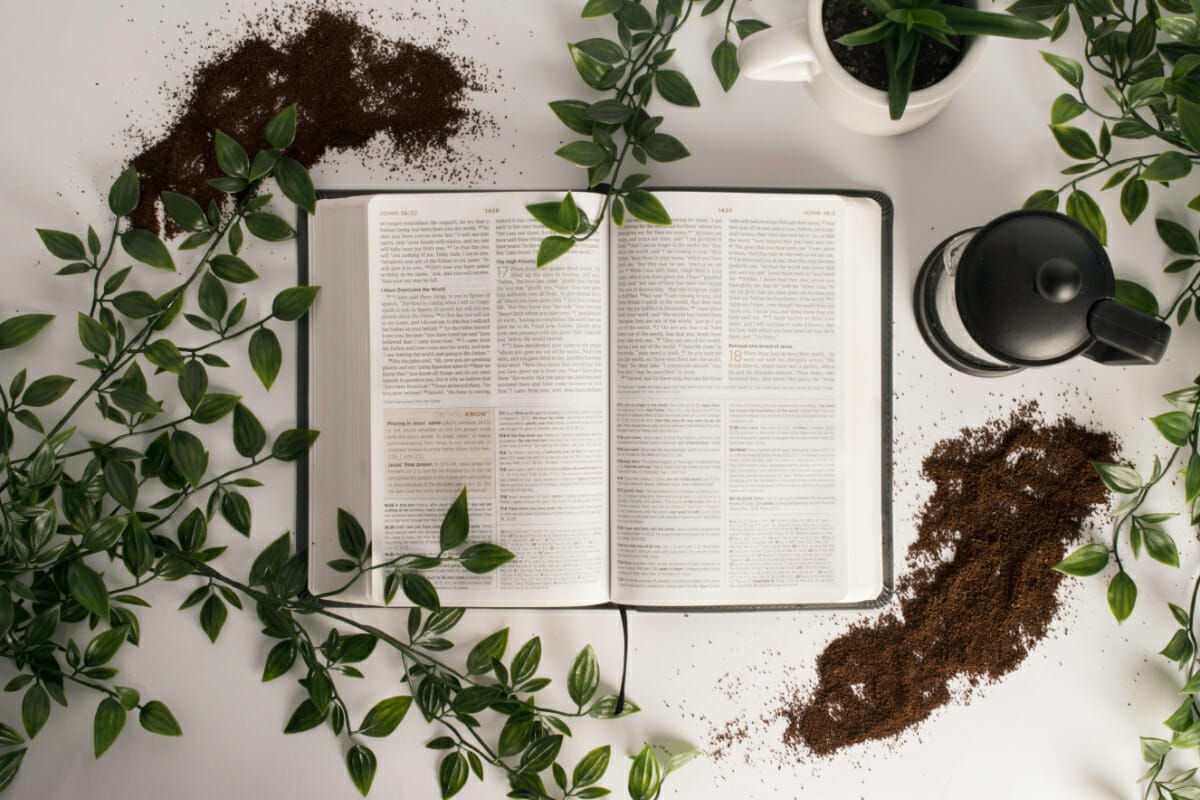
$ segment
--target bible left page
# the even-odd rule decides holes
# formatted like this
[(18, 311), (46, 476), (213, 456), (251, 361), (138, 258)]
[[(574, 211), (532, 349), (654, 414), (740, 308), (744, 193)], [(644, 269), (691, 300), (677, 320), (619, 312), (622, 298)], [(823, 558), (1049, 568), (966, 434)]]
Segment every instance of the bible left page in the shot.
[[(511, 607), (597, 604), (608, 601), (608, 409), (607, 348), (608, 236), (597, 235), (544, 269), (535, 267), (535, 255), (546, 230), (525, 211), (525, 204), (558, 199), (551, 193), (382, 194), (369, 200), (367, 219), (369, 264), (373, 558), (379, 564), (403, 553), (436, 554), (441, 517), (464, 485), (468, 492), (472, 542), (493, 541), (516, 554), (516, 560), (489, 574), (475, 576), (456, 564), (443, 565), (429, 574), (446, 605)], [(592, 217), (599, 213), (599, 198), (582, 194), (578, 205)], [(376, 600), (382, 598), (383, 569), (373, 581)]]

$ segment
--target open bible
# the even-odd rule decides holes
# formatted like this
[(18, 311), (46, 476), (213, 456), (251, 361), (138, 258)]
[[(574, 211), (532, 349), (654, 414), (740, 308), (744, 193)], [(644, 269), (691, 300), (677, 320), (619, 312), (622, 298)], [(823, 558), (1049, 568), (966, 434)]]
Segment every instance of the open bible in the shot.
[[(890, 311), (891, 204), (884, 195), (867, 192), (658, 191), (675, 220), (671, 226), (602, 224), (594, 235), (543, 269), (533, 261), (545, 229), (525, 209), (526, 204), (557, 200), (561, 192), (481, 192), (354, 194), (322, 200), (306, 226), (308, 282), (323, 287), (310, 316), (300, 401), (309, 425), (323, 431), (301, 479), (300, 531), (307, 531), (312, 591), (328, 591), (345, 581), (325, 565), (339, 556), (335, 520), (339, 506), (358, 517), (370, 537), (376, 564), (404, 553), (436, 553), (441, 516), (463, 486), (468, 489), (472, 541), (492, 541), (516, 553), (516, 560), (485, 576), (440, 566), (431, 576), (445, 605), (530, 607), (616, 604), (644, 607), (873, 605), (891, 592)], [(381, 602), (383, 574), (374, 580), (342, 598), (363, 603)], [(593, 220), (601, 213), (603, 195), (579, 192), (575, 202)]]

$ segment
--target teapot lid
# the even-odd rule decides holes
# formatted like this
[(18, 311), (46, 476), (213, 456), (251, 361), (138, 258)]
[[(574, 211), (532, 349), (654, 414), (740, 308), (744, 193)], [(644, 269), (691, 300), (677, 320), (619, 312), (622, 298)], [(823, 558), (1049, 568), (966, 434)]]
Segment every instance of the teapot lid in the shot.
[(1084, 226), (1064, 215), (1048, 211), (1024, 210), (1002, 215), (979, 230), (965, 248), (955, 272), (956, 303), (964, 326), (978, 345), (1001, 361), (1024, 366), (1035, 366), (1059, 362), (1081, 353), (1093, 340), (1088, 327), (1088, 312), (1097, 301), (1114, 296), (1115, 284), (1111, 263), (1099, 241)]

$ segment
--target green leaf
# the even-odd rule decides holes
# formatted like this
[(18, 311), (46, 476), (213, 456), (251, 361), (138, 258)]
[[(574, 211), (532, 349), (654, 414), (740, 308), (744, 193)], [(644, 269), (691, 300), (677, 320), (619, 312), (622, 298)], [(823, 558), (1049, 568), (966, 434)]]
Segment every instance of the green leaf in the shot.
[(337, 512), (337, 533), (339, 544), (343, 552), (355, 560), (360, 561), (365, 558), (368, 551), (368, 544), (365, 532), (354, 516), (340, 507)]
[(1164, 439), (1177, 447), (1181, 447), (1187, 444), (1188, 438), (1191, 431), (1191, 419), (1189, 414), (1181, 411), (1172, 411), (1151, 418), (1151, 421)]
[(40, 378), (32, 382), (27, 388), (21, 401), (25, 406), (42, 407), (50, 404), (61, 398), (69, 389), (74, 382), (74, 379), (59, 375), (53, 375)]
[(188, 231), (197, 231), (207, 228), (208, 224), (203, 209), (193, 199), (185, 195), (169, 191), (163, 191), (161, 197), (166, 214), (181, 228)]
[(138, 227), (124, 231), (120, 236), (122, 247), (128, 255), (138, 261), (158, 269), (169, 270), (175, 269), (173, 260), (165, 245), (153, 232)]
[(143, 354), (152, 364), (170, 372), (178, 374), (182, 372), (185, 362), (182, 354), (174, 343), (165, 339), (158, 339), (151, 343), (144, 349)]
[(659, 790), (662, 778), (660, 766), (652, 749), (649, 745), (645, 745), (635, 758), (629, 772), (628, 785), (628, 790), (632, 800), (654, 800)]
[(1157, 19), (1158, 27), (1172, 38), (1188, 44), (1194, 45), (1200, 42), (1200, 24), (1194, 18), (1183, 16), (1164, 16)]
[(269, 174), (276, 166), (280, 157), (278, 152), (272, 149), (263, 149), (256, 153), (251, 163), (248, 178), (251, 181), (260, 180)]
[(1177, 117), (1179, 122), (1180, 132), (1190, 148), (1195, 152), (1200, 152), (1200, 104), (1180, 95), (1176, 100)]
[(536, 258), (536, 266), (540, 268), (560, 257), (570, 250), (575, 245), (575, 239), (561, 236), (548, 236), (541, 241)]
[(412, 703), (412, 698), (408, 696), (395, 696), (380, 701), (371, 708), (364, 718), (360, 728), (359, 733), (365, 736), (378, 737), (385, 737), (391, 734), (398, 726), (405, 716)]
[(102, 619), (107, 619), (109, 614), (109, 598), (107, 588), (101, 576), (78, 558), (68, 563), (66, 575), (68, 587), (72, 597), (85, 609)]
[(50, 700), (46, 691), (41, 685), (35, 684), (29, 688), (23, 697), (21, 711), (22, 721), (29, 739), (33, 739), (42, 728), (49, 717), (50, 711)]
[[(1190, 661), (1193, 654), (1193, 646), (1186, 629), (1179, 629), (1174, 634), (1172, 638), (1159, 653), (1172, 661), (1182, 663)], [(1190, 724), (1190, 718), (1187, 723)]]
[(439, 787), (443, 799), (452, 797), (460, 791), (465, 785), (469, 776), (469, 769), (467, 759), (458, 751), (445, 756), (440, 763), (438, 769)]
[(516, 685), (523, 683), (534, 676), (540, 664), (542, 650), (540, 637), (534, 637), (525, 643), (514, 657), (510, 668), (511, 684)]
[(278, 375), (282, 364), (283, 353), (280, 343), (275, 333), (268, 328), (263, 327), (256, 330), (250, 339), (248, 347), (249, 353), (249, 360), (252, 368), (266, 389), (270, 389)]
[(1118, 279), (1115, 283), (1115, 299), (1121, 303), (1151, 316), (1158, 316), (1158, 305), (1154, 296), (1148, 289), (1133, 281)]
[(14, 348), (31, 340), (53, 319), (53, 315), (35, 314), (26, 314), (9, 318), (0, 323), (0, 350)]
[(233, 410), (233, 434), (235, 447), (240, 456), (247, 458), (254, 458), (266, 444), (266, 433), (262, 425), (252, 412), (243, 405), (239, 404)]
[(1142, 756), (1144, 761), (1151, 762), (1155, 762), (1164, 756), (1170, 749), (1170, 742), (1159, 738), (1145, 737), (1140, 737)]
[(200, 508), (195, 508), (188, 514), (180, 524), (177, 533), (177, 537), (181, 547), (186, 551), (195, 551), (202, 547), (205, 542), (207, 534), (207, 518)]
[(251, 507), (247, 499), (241, 493), (229, 491), (222, 497), (221, 506), (221, 514), (230, 525), (238, 532), (245, 536), (250, 536), (252, 522), (251, 517)]
[(587, 645), (577, 656), (570, 669), (568, 676), (568, 693), (574, 703), (581, 708), (590, 700), (597, 690), (599, 683), (599, 665), (595, 652), (591, 646)]
[(467, 488), (464, 486), (445, 514), (440, 528), (439, 541), (440, 550), (444, 552), (454, 549), (468, 539), (470, 529)]
[(93, 729), (94, 756), (98, 759), (111, 747), (124, 726), (126, 711), (119, 702), (111, 697), (105, 697), (100, 702), (95, 713)]
[(226, 605), (217, 595), (213, 594), (206, 599), (200, 613), (200, 625), (211, 642), (215, 643), (228, 616), (228, 611)]
[(1107, 245), (1107, 231), (1104, 216), (1095, 200), (1083, 190), (1074, 190), (1068, 197), (1066, 205), (1066, 213), (1094, 234), (1101, 245)]
[(262, 682), (268, 682), (285, 674), (291, 669), (296, 657), (296, 648), (291, 640), (282, 640), (274, 645), (269, 652), (265, 664), (262, 678)]
[(727, 39), (717, 45), (712, 54), (711, 61), (714, 71), (724, 91), (728, 92), (737, 80), (740, 70), (737, 55), (737, 46)]
[(149, 732), (165, 736), (182, 736), (182, 730), (177, 721), (167, 706), (158, 700), (151, 700), (143, 706), (139, 714), (139, 721), (142, 727)]
[(274, 166), (274, 177), (284, 195), (298, 206), (311, 214), (315, 214), (317, 198), (314, 184), (307, 170), (297, 161), (288, 157), (282, 157)]
[(494, 544), (485, 542), (472, 545), (462, 552), (460, 559), (462, 566), (470, 572), (478, 574), (484, 574), (492, 571), (514, 559), (514, 554), (504, 548)]
[[(670, 162), (686, 158), (691, 154), (684, 145), (677, 139), (669, 134), (654, 133), (643, 139), (642, 146), (648, 156), (658, 162)], [(636, 186), (628, 186), (623, 183), (622, 188), (627, 191), (638, 187)]]
[(319, 431), (303, 429), (290, 429), (280, 434), (275, 441), (272, 448), (272, 456), (282, 461), (294, 461), (308, 451), (319, 435)]
[(734, 25), (738, 35), (743, 40), (756, 33), (770, 28), (769, 24), (760, 20), (747, 18), (735, 21)]
[(1108, 564), (1110, 551), (1107, 546), (1097, 543), (1091, 543), (1081, 547), (1073, 552), (1053, 567), (1053, 569), (1064, 574), (1081, 577), (1095, 574), (1101, 571)]
[(1076, 88), (1080, 87), (1083, 81), (1083, 69), (1080, 63), (1073, 59), (1042, 51), (1041, 56), (1063, 79)]
[(1161, 240), (1173, 251), (1184, 255), (1195, 255), (1200, 254), (1200, 249), (1197, 245), (1197, 238), (1189, 229), (1178, 223), (1166, 218), (1156, 218), (1155, 223), (1158, 234)]
[(574, 164), (585, 167), (594, 167), (604, 162), (609, 157), (608, 150), (590, 141), (576, 141), (567, 144), (557, 150), (555, 154)]
[(276, 148), (285, 148), (291, 145), (294, 139), (297, 123), (297, 106), (293, 103), (276, 114), (267, 124), (264, 135), (267, 143)]
[(571, 235), (574, 231), (574, 227), (569, 229), (563, 225), (560, 219), (561, 203), (551, 201), (527, 205), (526, 210), (547, 228), (556, 232)]
[(212, 319), (219, 321), (223, 318), (228, 307), (228, 295), (224, 284), (210, 271), (206, 271), (201, 277), (198, 294), (198, 302), (200, 309)]
[(520, 764), (521, 770), (533, 773), (539, 772), (550, 766), (555, 760), (560, 752), (564, 736), (558, 735), (552, 735), (539, 738), (523, 753)]
[(1144, 540), (1147, 552), (1153, 559), (1169, 566), (1179, 567), (1179, 557), (1176, 545), (1170, 535), (1160, 528), (1148, 526), (1143, 529)]
[(143, 319), (158, 313), (161, 309), (154, 297), (147, 292), (139, 290), (134, 290), (119, 295), (113, 299), (113, 304), (116, 309), (126, 316), (135, 319)]
[(622, 124), (631, 117), (632, 110), (629, 106), (619, 101), (610, 99), (602, 100), (588, 106), (584, 114), (586, 120), (604, 124), (615, 125)]
[(214, 145), (218, 166), (226, 175), (236, 178), (248, 178), (250, 164), (249, 158), (244, 148), (234, 139), (218, 129), (214, 136)]
[(245, 190), (248, 186), (248, 182), (245, 178), (217, 177), (206, 181), (207, 185), (223, 193), (232, 194)]
[(1123, 185), (1120, 197), (1120, 205), (1122, 213), (1128, 224), (1132, 224), (1141, 214), (1148, 204), (1149, 192), (1147, 184), (1141, 179), (1135, 177), (1127, 180)]
[(635, 217), (647, 223), (659, 225), (671, 225), (671, 219), (666, 210), (655, 196), (647, 191), (639, 189), (628, 193), (624, 198), (628, 211)]
[(177, 430), (171, 435), (168, 447), (171, 462), (180, 475), (192, 486), (196, 486), (201, 483), (208, 465), (208, 455), (204, 448), (202, 442), (194, 435), (184, 430)]
[(253, 235), (262, 240), (273, 242), (287, 241), (295, 238), (295, 231), (290, 224), (281, 218), (273, 214), (265, 212), (257, 212), (245, 216), (244, 223), (247, 230)]
[(246, 283), (256, 280), (259, 276), (246, 262), (236, 256), (225, 254), (219, 254), (212, 257), (210, 264), (212, 270), (215, 275), (223, 280), (233, 283)]
[(477, 643), (468, 654), (467, 666), (470, 675), (482, 675), (492, 670), (492, 659), (502, 659), (507, 646), (509, 629), (506, 627), (486, 637)]
[(608, 768), (611, 754), (611, 747), (607, 745), (593, 749), (588, 752), (575, 767), (572, 776), (573, 786), (582, 787), (591, 785), (602, 779)]
[(593, 134), (594, 124), (585, 115), (590, 104), (577, 100), (560, 100), (548, 103), (552, 111), (564, 125), (573, 131), (589, 136)]
[(622, 4), (622, 0), (588, 0), (585, 5), (581, 15), (584, 18), (591, 18), (608, 15), (614, 12), (620, 8)]
[(1090, 462), (1103, 482), (1110, 490), (1124, 494), (1130, 494), (1135, 492), (1143, 486), (1142, 478), (1130, 466), (1100, 462)]
[(1087, 106), (1078, 100), (1072, 95), (1064, 93), (1058, 96), (1052, 104), (1051, 113), (1051, 125), (1061, 125), (1081, 115), (1087, 111)]
[(211, 424), (222, 419), (230, 414), (239, 403), (241, 397), (237, 395), (218, 393), (209, 393), (204, 396), (193, 412), (192, 417), (195, 422), (202, 424)]
[(108, 663), (112, 659), (127, 640), (129, 635), (129, 628), (121, 626), (100, 633), (89, 642), (83, 654), (83, 663), (89, 667), (101, 666)]
[(356, 787), (364, 797), (368, 794), (377, 768), (377, 762), (374, 753), (363, 745), (354, 745), (347, 753), (346, 760), (348, 771)]
[(655, 73), (655, 86), (660, 95), (669, 102), (678, 105), (688, 107), (698, 107), (700, 102), (690, 82), (682, 72), (671, 70), (660, 70)]
[(1128, 618), (1132, 612), (1136, 601), (1137, 591), (1136, 585), (1126, 572), (1121, 569), (1110, 581), (1107, 594), (1108, 604), (1114, 616), (1118, 622), (1122, 622)]
[(83, 261), (87, 257), (83, 243), (78, 236), (67, 232), (37, 228), (37, 232), (47, 250), (53, 255), (61, 259), (72, 261)]
[(610, 68), (606, 65), (593, 58), (572, 43), (567, 44), (570, 56), (580, 78), (590, 87), (594, 89), (605, 89), (605, 78)]
[(440, 609), (440, 601), (435, 588), (430, 581), (420, 574), (412, 572), (403, 572), (401, 576), (401, 587), (406, 597), (415, 605), (435, 611)]
[(108, 205), (113, 214), (118, 217), (127, 216), (136, 208), (140, 201), (140, 194), (139, 177), (135, 168), (131, 166), (121, 173), (111, 187), (108, 196)]
[(1183, 153), (1175, 151), (1168, 151), (1157, 156), (1145, 169), (1141, 175), (1142, 179), (1148, 181), (1170, 181), (1185, 177), (1191, 172), (1192, 166), (1191, 160)]
[(305, 699), (294, 711), (285, 726), (284, 733), (289, 734), (307, 731), (317, 727), (325, 721), (328, 709), (318, 709), (311, 699)]
[(294, 286), (282, 291), (273, 299), (272, 310), (272, 315), (283, 321), (295, 321), (306, 313), (316, 298), (320, 290), (319, 286)]
[(611, 40), (602, 38), (591, 38), (574, 43), (575, 47), (600, 63), (611, 65), (622, 62), (625, 58), (625, 53), (619, 44)]
[(1066, 125), (1051, 125), (1050, 128), (1053, 135), (1062, 150), (1073, 159), (1084, 160), (1089, 160), (1097, 157), (1097, 151), (1096, 146), (1090, 134), (1080, 128)]
[(77, 317), (78, 333), (80, 341), (86, 350), (100, 356), (106, 356), (111, 346), (111, 337), (101, 324), (88, 315), (78, 312)]

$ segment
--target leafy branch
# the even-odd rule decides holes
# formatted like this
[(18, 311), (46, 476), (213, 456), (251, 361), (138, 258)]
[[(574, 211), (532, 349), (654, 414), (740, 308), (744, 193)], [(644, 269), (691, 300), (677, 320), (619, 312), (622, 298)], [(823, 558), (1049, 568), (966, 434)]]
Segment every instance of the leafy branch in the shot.
[[(700, 101), (689, 79), (680, 71), (667, 67), (676, 50), (669, 45), (700, 4), (700, 17), (715, 13), (727, 0), (658, 0), (652, 8), (639, 0), (587, 0), (582, 12), (584, 18), (612, 17), (616, 23), (616, 39), (597, 37), (568, 44), (568, 51), (577, 72), (587, 86), (612, 95), (599, 101), (559, 100), (549, 103), (551, 110), (568, 129), (589, 138), (572, 141), (557, 150), (556, 155), (587, 170), (587, 187), (605, 192), (601, 207), (594, 221), (578, 204), (570, 191), (561, 201), (527, 205), (527, 210), (552, 233), (541, 241), (535, 262), (539, 268), (569, 252), (575, 244), (592, 238), (607, 217), (620, 227), (628, 215), (654, 225), (671, 225), (670, 215), (655, 194), (643, 188), (652, 176), (645, 173), (623, 174), (627, 156), (644, 166), (650, 160), (664, 164), (685, 158), (691, 154), (678, 138), (659, 130), (664, 118), (652, 115), (646, 110), (655, 95), (676, 106), (699, 107)], [(738, 0), (729, 0), (723, 39), (714, 50), (710, 61), (724, 91), (730, 90), (738, 78), (737, 47), (730, 36), (732, 30), (741, 40), (769, 26), (755, 19), (733, 19)]]
[[(237, 393), (212, 388), (209, 372), (230, 366), (225, 356), (239, 343), (259, 381), (270, 390), (284, 360), (273, 326), (302, 318), (317, 299), (318, 287), (294, 286), (276, 294), (267, 313), (251, 314), (249, 297), (230, 305), (228, 285), (252, 284), (259, 274), (242, 256), (247, 236), (275, 243), (295, 237), (291, 225), (268, 209), (267, 180), (312, 214), (317, 198), (307, 170), (285, 154), (295, 135), (297, 108), (289, 105), (269, 123), (253, 159), (240, 143), (218, 131), (213, 139), (222, 176), (208, 182), (228, 198), (205, 209), (184, 195), (163, 193), (166, 216), (187, 234), (176, 251), (151, 231), (125, 226), (141, 195), (137, 173), (130, 168), (115, 181), (107, 199), (115, 218), (106, 248), (90, 225), (84, 236), (48, 228), (37, 231), (49, 253), (68, 262), (59, 273), (90, 277), (91, 299), (74, 321), (85, 356), (76, 366), (95, 373), (73, 398), (77, 378), (56, 374), (34, 377), (7, 357), (53, 322), (51, 314), (23, 314), (0, 321), (0, 343), (6, 380), (0, 381), (0, 655), (17, 673), (4, 690), (21, 693), (21, 730), (0, 723), (0, 790), (15, 780), (31, 740), (47, 725), (54, 703), (66, 706), (68, 686), (97, 695), (92, 747), (97, 758), (112, 748), (134, 711), (142, 728), (157, 735), (180, 736), (183, 728), (165, 703), (116, 682), (123, 645), (141, 640), (139, 589), (158, 580), (190, 583), (179, 610), (197, 609), (199, 627), (215, 643), (231, 613), (253, 610), (271, 640), (262, 680), (295, 675), (302, 697), (284, 728), (289, 734), (327, 725), (344, 743), (347, 772), (364, 796), (374, 780), (378, 762), (370, 741), (391, 735), (414, 704), (438, 733), (428, 746), (445, 752), (438, 769), (440, 793), (449, 798), (487, 767), (502, 773), (516, 798), (602, 797), (610, 747), (592, 749), (568, 775), (558, 756), (572, 717), (616, 717), (617, 698), (600, 694), (599, 661), (589, 645), (573, 660), (565, 685), (573, 706), (560, 711), (537, 700), (552, 680), (539, 675), (542, 643), (534, 636), (506, 663), (508, 628), (495, 632), (469, 649), (465, 672), (448, 662), (449, 633), (464, 616), (463, 609), (444, 608), (426, 571), (451, 563), (480, 575), (502, 567), (514, 554), (490, 542), (470, 543), (466, 489), (451, 505), (441, 526), (438, 553), (375, 559), (366, 532), (350, 513), (340, 510), (335, 523), (342, 556), (328, 565), (348, 577), (340, 591), (314, 596), (307, 591), (307, 561), (285, 532), (260, 551), (243, 579), (218, 566), (226, 547), (212, 542), (220, 520), (241, 535), (251, 536), (254, 512), (245, 491), (263, 485), (248, 473), (268, 461), (295, 462), (315, 444), (317, 431), (290, 428), (271, 436)], [(385, 600), (389, 604), (402, 592), (410, 603), (406, 640), (353, 620), (322, 602), (379, 572)], [(362, 666), (380, 644), (400, 653), (410, 694), (380, 698), (360, 718), (345, 698), (342, 681), (363, 678)], [(199, 250), (199, 258), (170, 290), (158, 296), (126, 285), (135, 266), (112, 270), (119, 251), (146, 268), (175, 272), (178, 253)], [(664, 776), (690, 756), (676, 756), (663, 763), (646, 747), (634, 760), (628, 791), (638, 800), (657, 797)], [(206, 444), (226, 424), (239, 461), (217, 467)], [(96, 422), (120, 432), (84, 436), (75, 425), (88, 406), (96, 411)], [(482, 721), (497, 722), (497, 741), (483, 734)], [(192, 329), (178, 336), (180, 320)]]
[[(1043, 58), (1072, 89), (1056, 98), (1050, 110), (1050, 130), (1059, 146), (1076, 163), (1061, 170), (1069, 178), (1056, 188), (1036, 191), (1025, 201), (1025, 207), (1056, 210), (1065, 194), (1065, 212), (1090, 229), (1103, 244), (1107, 242), (1108, 226), (1101, 208), (1083, 184), (1104, 177), (1100, 192), (1120, 187), (1120, 211), (1127, 222), (1132, 225), (1148, 207), (1150, 187), (1186, 179), (1200, 160), (1200, 31), (1200, 20), (1190, 3), (1179, 1), (1114, 3), (1109, 0), (1019, 0), (1008, 10), (1031, 19), (1054, 19), (1052, 41), (1063, 35), (1074, 15), (1086, 35), (1084, 58), (1090, 71), (1099, 78), (1104, 104), (1085, 91), (1086, 68), (1079, 60), (1043, 51)], [(1164, 267), (1166, 274), (1192, 273), (1171, 302), (1160, 304), (1149, 290), (1134, 281), (1118, 281), (1117, 299), (1148, 314), (1182, 324), (1192, 313), (1200, 314), (1197, 294), (1200, 277), (1193, 269), (1200, 260), (1196, 237), (1186, 225), (1164, 217), (1155, 220), (1159, 238), (1178, 256)], [(1101, 121), (1096, 135), (1071, 123), (1086, 115)], [(1132, 155), (1114, 156), (1115, 143), (1123, 140), (1144, 149)], [(1200, 211), (1200, 194), (1188, 203), (1189, 210)], [(1160, 31), (1169, 38), (1159, 42)]]

